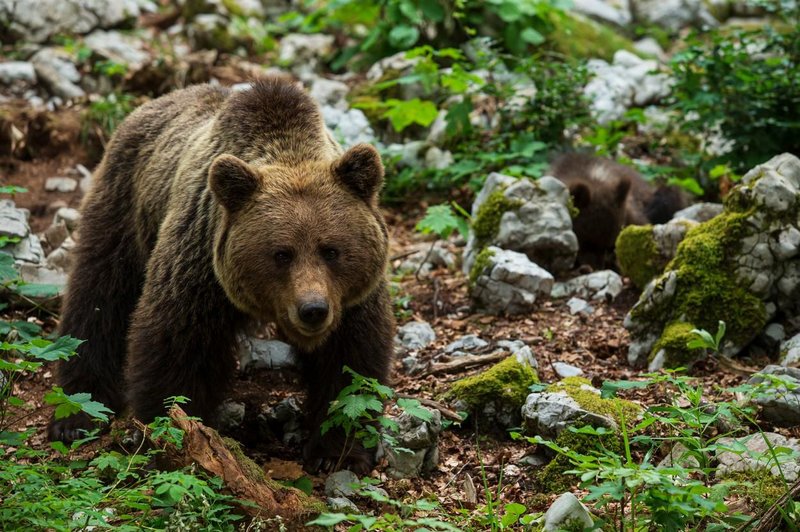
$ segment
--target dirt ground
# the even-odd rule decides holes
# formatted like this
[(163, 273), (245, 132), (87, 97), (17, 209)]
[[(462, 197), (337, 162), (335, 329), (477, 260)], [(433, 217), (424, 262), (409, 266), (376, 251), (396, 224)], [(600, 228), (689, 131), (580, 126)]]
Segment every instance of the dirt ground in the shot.
[[(558, 380), (551, 363), (562, 361), (577, 366), (598, 386), (605, 380), (628, 379), (639, 374), (625, 362), (629, 336), (621, 325), (625, 314), (635, 302), (638, 295), (629, 284), (613, 303), (597, 302), (595, 313), (589, 317), (571, 315), (564, 300), (544, 300), (535, 313), (511, 318), (475, 314), (470, 308), (465, 277), (461, 273), (438, 269), (426, 280), (408, 274), (399, 282), (401, 295), (410, 295), (406, 320), (426, 320), (436, 329), (437, 340), (418, 354), (422, 363), (442, 354), (445, 345), (467, 334), (476, 334), (487, 340), (520, 339), (531, 347), (539, 363), (539, 375), (544, 383)], [(453, 426), (443, 432), (440, 442), (440, 464), (430, 477), (397, 481), (386, 477), (380, 465), (374, 473), (391, 496), (407, 500), (434, 493), (448, 510), (470, 509), (463, 485), (467, 474), (477, 482), (484, 477), (492, 490), (496, 490), (503, 472), (499, 500), (523, 503), (531, 511), (544, 511), (556, 495), (541, 496), (531, 478), (532, 466), (523, 464), (522, 458), (535, 451), (531, 445), (512, 441), (508, 436), (491, 434), (468, 420), (459, 427)], [(250, 455), (275, 479), (294, 479), (303, 475), (299, 447), (282, 445), (279, 434), (266, 436), (255, 431), (255, 417), (264, 405), (275, 404), (287, 396), (302, 396), (302, 385), (296, 372), (285, 370), (242, 374), (233, 388), (232, 399), (245, 403), (247, 415), (242, 428), (230, 434), (241, 441)], [(80, 178), (76, 164), (92, 166), (93, 162), (79, 141), (79, 133), (73, 130), (63, 149), (41, 155), (0, 158), (4, 184), (24, 186), (29, 191), (14, 198), (18, 204), (31, 210), (31, 225), (38, 233), (50, 225), (54, 211), (61, 206), (79, 206), (81, 193), (45, 192), (44, 183), (48, 177), (65, 176)], [(18, 383), (15, 393), (38, 407), (21, 424), (38, 430), (32, 442), (38, 448), (48, 448), (44, 431), (51, 411), (42, 404), (42, 394), (53, 385), (52, 369), (44, 368), (29, 379)], [(397, 392), (437, 401), (456, 379), (485, 370), (485, 365), (464, 372), (412, 377), (404, 374), (399, 359), (395, 362), (394, 385)], [(401, 257), (420, 242), (412, 227), (424, 211), (424, 205), (389, 208), (385, 213), (391, 228), (392, 256)], [(733, 386), (746, 380), (746, 372), (731, 372), (710, 360), (698, 365), (692, 373), (706, 382), (710, 402), (714, 399), (713, 386)], [(79, 451), (88, 455), (102, 447), (117, 447), (120, 431), (114, 430)], [(57, 326), (57, 316), (15, 314), (14, 318), (36, 319), (50, 332)], [(646, 406), (666, 399), (638, 390), (626, 396)], [(767, 361), (744, 359), (742, 365), (755, 372)], [(324, 477), (313, 477), (316, 495), (323, 495)], [(129, 420), (114, 422), (119, 429), (131, 426)], [(800, 437), (800, 428), (782, 433)], [(486, 501), (479, 487), (478, 505)]]

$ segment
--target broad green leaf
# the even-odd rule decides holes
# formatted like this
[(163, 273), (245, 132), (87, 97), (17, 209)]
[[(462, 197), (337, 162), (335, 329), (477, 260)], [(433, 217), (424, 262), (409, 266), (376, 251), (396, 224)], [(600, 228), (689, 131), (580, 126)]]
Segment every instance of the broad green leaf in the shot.
[(0, 282), (6, 282), (16, 280), (20, 277), (14, 266), (14, 258), (10, 254), (0, 251)]
[(397, 132), (401, 132), (407, 127), (413, 124), (417, 124), (428, 127), (435, 119), (438, 114), (438, 110), (433, 102), (420, 100), (418, 97), (411, 100), (404, 100), (390, 99), (386, 101), (387, 110), (382, 116), (389, 119), (393, 127)]
[(339, 513), (323, 513), (312, 521), (306, 523), (306, 526), (316, 525), (326, 527), (332, 527), (342, 522), (350, 520), (349, 516), (345, 514)]
[(393, 28), (390, 31), (388, 36), (390, 45), (399, 49), (407, 49), (412, 47), (419, 40), (419, 31), (416, 27), (405, 25), (398, 25)]
[(531, 27), (526, 27), (520, 34), (520, 38), (524, 41), (531, 44), (535, 45), (539, 45), (545, 42), (545, 37), (539, 32)]
[(51, 298), (60, 294), (63, 290), (63, 286), (52, 284), (29, 283), (25, 283), (15, 287), (15, 292), (23, 296), (34, 298)]
[(416, 224), (415, 229), (425, 234), (434, 234), (446, 240), (455, 229), (461, 231), (459, 220), (464, 220), (454, 213), (452, 208), (448, 203), (428, 207), (425, 216)]
[(433, 417), (433, 413), (428, 409), (423, 407), (419, 401), (415, 399), (399, 398), (397, 401), (397, 405), (408, 414), (424, 421), (430, 421)]
[(424, 17), (433, 22), (441, 22), (444, 18), (446, 12), (438, 0), (420, 0), (419, 4)]
[(48, 361), (65, 360), (74, 354), (80, 344), (85, 341), (77, 339), (67, 336), (59, 337), (55, 342), (50, 343), (44, 347), (32, 347), (29, 352), (36, 358)]

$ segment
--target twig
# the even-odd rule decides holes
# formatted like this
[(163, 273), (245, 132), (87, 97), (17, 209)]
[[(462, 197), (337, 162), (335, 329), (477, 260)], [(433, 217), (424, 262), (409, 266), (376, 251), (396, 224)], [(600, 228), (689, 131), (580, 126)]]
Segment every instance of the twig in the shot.
[(393, 261), (402, 259), (416, 254), (420, 252), (420, 250), (413, 250), (407, 252), (396, 255), (393, 256), (389, 258), (389, 262), (393, 262)]
[(503, 352), (489, 355), (462, 355), (450, 362), (439, 364), (435, 364), (421, 376), (437, 375), (437, 374), (454, 372), (463, 369), (486, 364), (503, 360), (509, 356), (507, 352)]
[(435, 321), (438, 317), (438, 301), (440, 289), (439, 279), (436, 277), (433, 278), (434, 289), (433, 300), (432, 304), (433, 308), (433, 320)]
[(417, 281), (421, 281), (419, 274), (422, 268), (427, 262), (433, 249), (438, 240), (434, 240), (431, 245), (422, 261), (415, 272), (415, 278)]
[(417, 397), (410, 394), (398, 393), (397, 398), (412, 399), (418, 400), (422, 404), (437, 410), (445, 417), (451, 420), (460, 422), (464, 420), (458, 415), (458, 413), (450, 409), (438, 402), (431, 399)]

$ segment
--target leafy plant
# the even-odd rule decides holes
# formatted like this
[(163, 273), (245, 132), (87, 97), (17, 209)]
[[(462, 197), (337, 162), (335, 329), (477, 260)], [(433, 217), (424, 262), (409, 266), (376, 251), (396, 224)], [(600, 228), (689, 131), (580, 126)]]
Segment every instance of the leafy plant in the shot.
[(727, 148), (706, 151), (702, 160), (707, 171), (720, 164), (728, 164), (736, 173), (741, 173), (779, 153), (786, 152), (797, 153), (800, 148), (798, 141), (800, 130), (800, 86), (795, 82), (800, 76), (800, 22), (795, 11), (785, 20), (791, 26), (782, 31), (767, 24), (756, 30), (713, 30), (706, 35), (694, 34), (685, 50), (675, 55), (672, 62), (676, 83), (673, 90), (673, 107), (679, 111), (678, 124), (684, 131), (701, 134), (706, 139), (719, 136), (731, 142)]
[(434, 234), (443, 239), (447, 239), (454, 231), (458, 231), (463, 238), (467, 238), (469, 231), (469, 220), (471, 218), (467, 212), (454, 201), (449, 204), (442, 204), (428, 207), (425, 216), (416, 224), (415, 229), (423, 234)]
[(83, 114), (81, 136), (85, 144), (90, 134), (96, 135), (104, 146), (116, 128), (133, 109), (133, 96), (125, 93), (111, 93), (92, 102)]

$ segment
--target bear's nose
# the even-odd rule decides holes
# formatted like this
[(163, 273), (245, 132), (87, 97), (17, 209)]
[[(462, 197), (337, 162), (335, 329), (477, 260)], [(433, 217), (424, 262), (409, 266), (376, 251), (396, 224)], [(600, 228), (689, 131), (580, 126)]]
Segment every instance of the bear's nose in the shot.
[(313, 302), (303, 303), (298, 310), (299, 317), (306, 325), (316, 326), (321, 324), (327, 317), (329, 310), (328, 304), (323, 301), (315, 301)]

